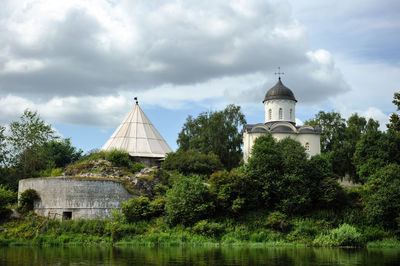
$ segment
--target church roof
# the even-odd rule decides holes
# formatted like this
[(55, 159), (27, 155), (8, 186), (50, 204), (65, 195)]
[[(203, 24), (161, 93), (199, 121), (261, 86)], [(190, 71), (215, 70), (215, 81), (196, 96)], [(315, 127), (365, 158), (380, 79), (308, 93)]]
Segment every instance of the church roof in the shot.
[(281, 78), (279, 76), (279, 79), (277, 83), (270, 89), (268, 91), (266, 94), (263, 102), (267, 101), (268, 100), (281, 99), (285, 99), (292, 100), (297, 102), (297, 101), (292, 91), (288, 88), (281, 82)]
[(172, 150), (144, 113), (137, 103), (131, 111), (125, 118), (109, 139), (100, 150), (108, 151), (116, 149), (127, 151), (132, 157), (143, 157), (164, 158), (168, 152), (172, 152)]

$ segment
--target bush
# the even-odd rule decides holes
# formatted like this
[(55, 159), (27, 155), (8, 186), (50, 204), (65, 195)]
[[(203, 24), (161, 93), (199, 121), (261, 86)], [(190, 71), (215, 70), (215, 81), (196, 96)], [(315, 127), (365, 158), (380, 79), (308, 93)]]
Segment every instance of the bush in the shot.
[(286, 218), (287, 218), (285, 214), (278, 212), (280, 211), (276, 211), (271, 213), (270, 213), (267, 218), (266, 225), (270, 228), (277, 230), (283, 231), (288, 228), (288, 223), (286, 222)]
[(373, 176), (369, 177), (369, 180), (364, 187), (363, 197), (363, 201), (365, 205), (365, 211), (372, 225), (373, 224), (378, 224), (388, 228), (395, 229), (399, 228), (395, 218), (400, 217), (400, 165), (396, 164), (390, 164), (378, 170)]
[(147, 167), (148, 166), (146, 166), (143, 164), (139, 162), (133, 162), (130, 167), (130, 170), (134, 173), (140, 172), (143, 169)]
[(12, 191), (7, 189), (5, 186), (1, 185), (0, 186), (0, 220), (4, 220), (8, 219), (9, 215), (11, 214), (11, 210), (10, 210), (8, 205), (16, 200), (16, 194)]
[(203, 218), (212, 216), (214, 209), (214, 205), (211, 199), (211, 196), (209, 192), (208, 187), (201, 178), (202, 177), (194, 175), (189, 177), (181, 176), (175, 180), (171, 189), (167, 191), (165, 209), (168, 222), (173, 225), (181, 223), (186, 224), (192, 224)]
[(34, 202), (35, 200), (39, 200), (40, 198), (37, 192), (33, 189), (28, 189), (23, 192), (22, 192), (20, 196), (19, 201), (18, 211), (22, 213), (26, 213), (33, 210), (34, 208)]
[(219, 238), (224, 231), (224, 226), (218, 223), (214, 222), (210, 222), (207, 220), (202, 220), (198, 222), (192, 228), (195, 233), (201, 235), (208, 237)]
[(131, 163), (131, 161), (128, 153), (124, 151), (120, 150), (114, 150), (107, 152), (105, 155), (105, 159), (111, 162), (114, 166), (123, 167), (129, 167)]
[(141, 196), (139, 197), (131, 198), (130, 200), (121, 204), (121, 208), (128, 222), (134, 222), (149, 218), (150, 214), (150, 201), (148, 197)]
[(251, 203), (256, 200), (252, 196), (253, 189), (254, 185), (251, 179), (248, 178), (243, 172), (241, 168), (233, 169), (229, 172), (225, 170), (216, 172), (212, 174), (209, 180), (210, 186), (210, 191), (214, 196), (216, 200), (216, 205), (219, 212), (230, 212), (236, 214), (241, 212), (245, 209), (246, 205), (252, 204)]
[(190, 150), (186, 151), (180, 151), (173, 153), (169, 153), (162, 164), (162, 167), (167, 170), (176, 170), (180, 173), (186, 175), (193, 174), (206, 175), (208, 176), (214, 172), (223, 168), (223, 166), (219, 159), (215, 154), (211, 153), (206, 154), (202, 153), (197, 150)]
[(355, 227), (347, 224), (340, 225), (340, 227), (330, 230), (328, 234), (321, 234), (314, 240), (313, 244), (319, 246), (362, 246), (362, 240), (361, 233), (358, 232)]

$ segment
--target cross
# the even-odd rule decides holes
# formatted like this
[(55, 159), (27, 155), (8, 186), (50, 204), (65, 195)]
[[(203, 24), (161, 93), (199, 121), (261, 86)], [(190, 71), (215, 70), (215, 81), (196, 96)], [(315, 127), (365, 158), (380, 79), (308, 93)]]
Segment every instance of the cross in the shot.
[(280, 76), (284, 74), (283, 72), (280, 72), (280, 67), (278, 67), (278, 72), (275, 72), (275, 75), (279, 75), (279, 80), (280, 78)]
[(137, 97), (134, 97), (134, 99), (136, 102), (137, 105), (138, 103), (138, 101)]

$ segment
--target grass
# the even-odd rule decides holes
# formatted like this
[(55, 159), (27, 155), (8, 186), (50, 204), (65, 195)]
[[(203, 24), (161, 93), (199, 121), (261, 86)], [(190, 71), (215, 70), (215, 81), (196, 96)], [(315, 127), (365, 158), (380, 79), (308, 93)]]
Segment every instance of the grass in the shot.
[[(299, 247), (314, 246), (313, 243), (323, 232), (326, 236), (332, 234), (342, 236), (338, 233), (352, 236), (355, 232), (346, 230), (338, 231), (340, 227), (333, 226), (329, 228), (326, 223), (309, 218), (303, 219), (297, 217), (287, 221), (288, 227), (283, 231), (269, 228), (266, 222), (267, 213), (258, 212), (249, 214), (240, 219), (228, 218), (229, 217), (200, 221), (192, 226), (179, 225), (172, 227), (168, 226), (162, 217), (132, 223), (128, 223), (120, 217), (113, 216), (114, 220), (97, 219), (91, 220), (75, 220), (69, 221), (49, 220), (30, 213), (22, 219), (13, 220), (0, 225), (0, 246), (136, 246), (167, 246), (196, 246), (269, 247)], [(363, 246), (369, 248), (400, 247), (400, 242), (392, 231), (384, 234), (378, 233), (373, 240), (370, 234), (368, 238), (362, 235)], [(360, 229), (356, 232), (364, 233)]]

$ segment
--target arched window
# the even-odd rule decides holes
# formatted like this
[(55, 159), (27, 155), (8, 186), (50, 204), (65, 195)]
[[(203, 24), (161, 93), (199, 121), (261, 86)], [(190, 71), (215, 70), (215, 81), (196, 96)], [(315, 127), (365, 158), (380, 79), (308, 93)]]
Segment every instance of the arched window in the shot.
[(282, 120), (283, 118), (283, 113), (282, 108), (279, 108), (279, 120)]
[(292, 120), (292, 109), (290, 109), (290, 120)]
[(310, 145), (308, 141), (307, 143), (306, 141), (305, 146), (306, 151), (310, 151)]
[(269, 108), (268, 115), (269, 120), (272, 120), (272, 110), (270, 109)]

